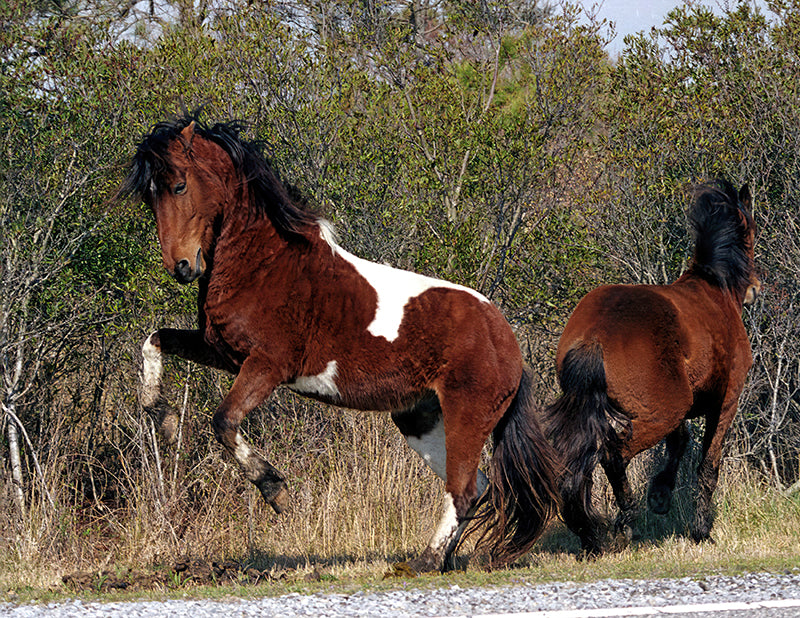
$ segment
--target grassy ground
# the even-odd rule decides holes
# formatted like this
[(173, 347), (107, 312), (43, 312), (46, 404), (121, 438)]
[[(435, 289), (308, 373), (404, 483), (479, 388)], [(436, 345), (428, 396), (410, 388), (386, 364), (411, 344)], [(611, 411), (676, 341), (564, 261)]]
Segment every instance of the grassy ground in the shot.
[[(68, 521), (60, 533), (44, 537), (34, 522), (17, 530), (13, 548), (0, 557), (0, 598), (17, 601), (57, 599), (72, 596), (109, 599), (176, 596), (275, 595), (293, 592), (376, 590), (398, 587), (452, 585), (469, 586), (562, 581), (584, 581), (607, 578), (674, 577), (800, 568), (800, 498), (786, 496), (760, 483), (756, 476), (727, 466), (715, 497), (718, 515), (714, 529), (715, 544), (695, 545), (682, 535), (691, 517), (691, 475), (687, 472), (679, 484), (671, 513), (665, 517), (643, 512), (637, 524), (641, 537), (623, 551), (585, 562), (576, 561), (577, 541), (559, 522), (554, 523), (530, 554), (509, 568), (488, 572), (467, 547), (459, 555), (470, 562), (466, 571), (404, 579), (385, 577), (395, 563), (411, 557), (424, 546), (439, 513), (441, 486), (380, 418), (361, 419), (349, 437), (350, 445), (310, 458), (303, 471), (296, 469), (293, 484), (294, 504), (287, 516), (273, 515), (232, 465), (224, 463), (203, 482), (202, 503), (189, 500), (185, 479), (162, 504), (142, 498), (138, 506), (98, 512), (88, 526), (85, 518)], [(76, 571), (121, 573), (129, 569), (165, 575), (156, 584), (131, 591), (97, 592), (103, 587), (96, 583), (76, 592), (63, 585), (62, 576)], [(219, 585), (191, 585), (169, 569), (182, 556), (211, 561), (233, 560), (242, 567), (242, 574)], [(633, 484), (644, 494), (648, 462), (632, 466)], [(262, 573), (257, 584), (243, 575), (246, 567)], [(596, 499), (605, 504), (610, 492), (601, 486)]]

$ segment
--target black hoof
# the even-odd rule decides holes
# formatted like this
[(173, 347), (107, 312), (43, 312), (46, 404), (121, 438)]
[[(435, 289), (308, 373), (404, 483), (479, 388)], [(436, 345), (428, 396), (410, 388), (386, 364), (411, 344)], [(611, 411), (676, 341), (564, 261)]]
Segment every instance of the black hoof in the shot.
[(593, 543), (591, 544), (584, 544), (580, 552), (576, 556), (576, 560), (580, 562), (590, 562), (595, 560), (604, 553), (604, 549), (599, 543)]
[(285, 482), (281, 481), (276, 482), (267, 480), (263, 480), (255, 483), (264, 499), (273, 509), (278, 514), (284, 513), (289, 503), (289, 493)]
[(704, 532), (692, 531), (690, 535), (693, 542), (697, 544), (704, 543), (712, 545), (716, 544), (715, 540), (712, 538), (708, 532)]

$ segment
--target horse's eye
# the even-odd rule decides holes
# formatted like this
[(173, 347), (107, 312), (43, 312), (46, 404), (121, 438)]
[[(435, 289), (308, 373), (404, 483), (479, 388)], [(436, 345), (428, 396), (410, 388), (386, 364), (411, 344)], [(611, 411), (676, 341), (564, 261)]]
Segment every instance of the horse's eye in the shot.
[(185, 193), (186, 189), (186, 184), (184, 183), (179, 183), (175, 185), (174, 190), (174, 194), (179, 195)]

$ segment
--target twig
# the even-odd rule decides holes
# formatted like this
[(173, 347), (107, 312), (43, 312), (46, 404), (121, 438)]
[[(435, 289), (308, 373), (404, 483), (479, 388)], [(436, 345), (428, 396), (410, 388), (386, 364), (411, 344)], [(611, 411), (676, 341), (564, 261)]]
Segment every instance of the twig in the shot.
[(182, 437), (182, 430), (184, 423), (186, 410), (188, 406), (189, 390), (189, 385), (191, 374), (191, 363), (187, 363), (187, 373), (180, 415), (177, 432), (173, 473), (172, 483), (173, 493), (173, 498), (177, 482), (178, 466)]

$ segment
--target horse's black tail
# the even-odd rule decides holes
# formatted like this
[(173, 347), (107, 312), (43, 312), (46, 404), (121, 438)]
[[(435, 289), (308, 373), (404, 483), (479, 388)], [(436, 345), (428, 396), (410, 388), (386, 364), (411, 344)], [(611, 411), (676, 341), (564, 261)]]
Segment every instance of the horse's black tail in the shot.
[(608, 444), (618, 439), (612, 423), (627, 426), (628, 422), (614, 407), (608, 399), (605, 370), (600, 345), (581, 345), (570, 350), (565, 356), (558, 376), (563, 393), (545, 412), (547, 434), (565, 466), (559, 482), (562, 501), (562, 515), (569, 528), (581, 538), (583, 549), (591, 553), (599, 553), (602, 549), (603, 528), (601, 519), (592, 505), (592, 474)]
[(478, 542), (479, 547), (488, 547), (493, 567), (505, 564), (526, 553), (540, 536), (551, 519), (557, 515), (560, 501), (557, 482), (560, 466), (556, 452), (548, 441), (537, 419), (532, 392), (532, 376), (529, 369), (525, 368), (516, 395), (505, 415), (493, 432), (494, 450), (489, 475), (489, 487), (481, 499), (475, 521), (483, 529)]

